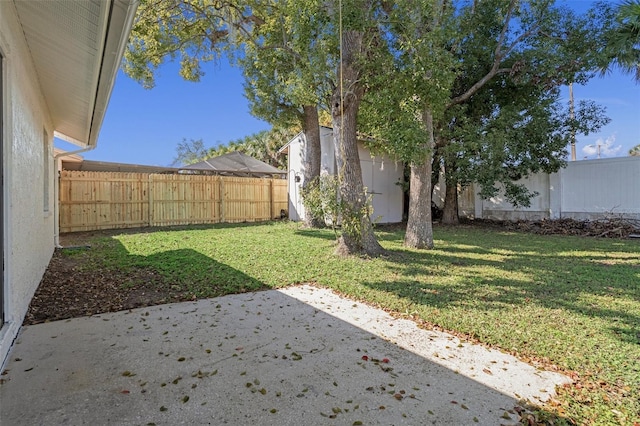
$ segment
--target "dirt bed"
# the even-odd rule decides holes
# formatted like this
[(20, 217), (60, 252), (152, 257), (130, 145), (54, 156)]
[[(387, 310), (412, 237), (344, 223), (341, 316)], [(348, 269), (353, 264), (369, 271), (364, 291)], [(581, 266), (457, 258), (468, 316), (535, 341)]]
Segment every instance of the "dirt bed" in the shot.
[[(80, 266), (81, 259), (64, 255), (61, 249), (57, 249), (54, 254), (31, 303), (24, 321), (25, 325), (124, 310), (179, 301), (191, 300), (191, 296), (164, 284), (159, 276), (151, 270), (136, 270), (132, 272), (103, 271), (99, 270), (85, 271)], [(134, 288), (122, 284), (133, 281), (139, 283)]]

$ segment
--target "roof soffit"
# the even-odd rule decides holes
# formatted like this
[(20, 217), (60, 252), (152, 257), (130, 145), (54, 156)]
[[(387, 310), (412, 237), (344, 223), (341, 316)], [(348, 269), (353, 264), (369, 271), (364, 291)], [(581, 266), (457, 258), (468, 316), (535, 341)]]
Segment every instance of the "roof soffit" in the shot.
[(14, 0), (15, 5), (43, 94), (49, 110), (57, 136), (82, 146), (95, 145), (122, 54), (130, 29), (136, 5), (127, 0), (102, 1), (98, 0), (75, 1), (69, 0), (45, 1)]

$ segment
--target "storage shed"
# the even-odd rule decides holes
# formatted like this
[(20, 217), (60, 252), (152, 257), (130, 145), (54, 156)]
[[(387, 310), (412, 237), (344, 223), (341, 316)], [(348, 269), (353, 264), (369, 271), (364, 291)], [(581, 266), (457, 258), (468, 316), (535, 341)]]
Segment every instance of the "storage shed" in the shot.
[[(376, 156), (360, 141), (358, 146), (364, 186), (372, 198), (373, 213), (370, 217), (374, 223), (397, 223), (402, 221), (403, 211), (403, 190), (399, 184), (403, 178), (403, 163), (392, 160), (388, 155), (380, 155)], [(287, 173), (289, 201), (289, 219), (296, 221), (303, 220), (305, 216), (305, 210), (302, 200), (301, 191), (304, 181), (304, 165), (303, 161), (304, 149), (306, 141), (305, 134), (301, 132), (289, 141), (279, 152), (288, 154), (288, 168)], [(321, 140), (321, 174), (332, 175), (336, 173), (335, 151), (333, 137), (334, 137), (332, 128), (322, 126), (320, 130)]]

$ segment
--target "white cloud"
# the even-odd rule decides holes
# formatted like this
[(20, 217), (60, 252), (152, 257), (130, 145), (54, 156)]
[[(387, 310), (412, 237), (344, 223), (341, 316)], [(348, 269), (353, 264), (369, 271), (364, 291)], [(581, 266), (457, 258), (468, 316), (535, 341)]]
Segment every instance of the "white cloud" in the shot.
[(617, 155), (622, 149), (622, 145), (614, 145), (616, 138), (614, 134), (604, 140), (600, 138), (593, 144), (588, 145), (582, 148), (583, 154), (587, 157), (601, 158), (604, 157), (613, 157)]

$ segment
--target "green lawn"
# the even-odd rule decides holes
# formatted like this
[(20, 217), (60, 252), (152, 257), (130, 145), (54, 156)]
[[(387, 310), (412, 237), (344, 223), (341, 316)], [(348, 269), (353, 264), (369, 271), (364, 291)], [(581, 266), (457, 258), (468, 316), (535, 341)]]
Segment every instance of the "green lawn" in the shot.
[(640, 240), (616, 240), (509, 233), (475, 227), (434, 227), (436, 249), (429, 252), (402, 248), (403, 232), (382, 231), (377, 234), (389, 255), (379, 259), (341, 258), (334, 256), (334, 233), (329, 230), (306, 230), (293, 223), (271, 223), (258, 225), (227, 225), (161, 230), (96, 238), (90, 250), (68, 254), (86, 257), (86, 268), (150, 268), (164, 277), (167, 285), (179, 286), (197, 297), (208, 297), (237, 292), (279, 287), (302, 282), (315, 282), (359, 299), (417, 318), (515, 354), (523, 359), (546, 366), (555, 365), (564, 371), (576, 373), (577, 385), (560, 391), (560, 395), (547, 408), (579, 424), (633, 424), (640, 419)]

